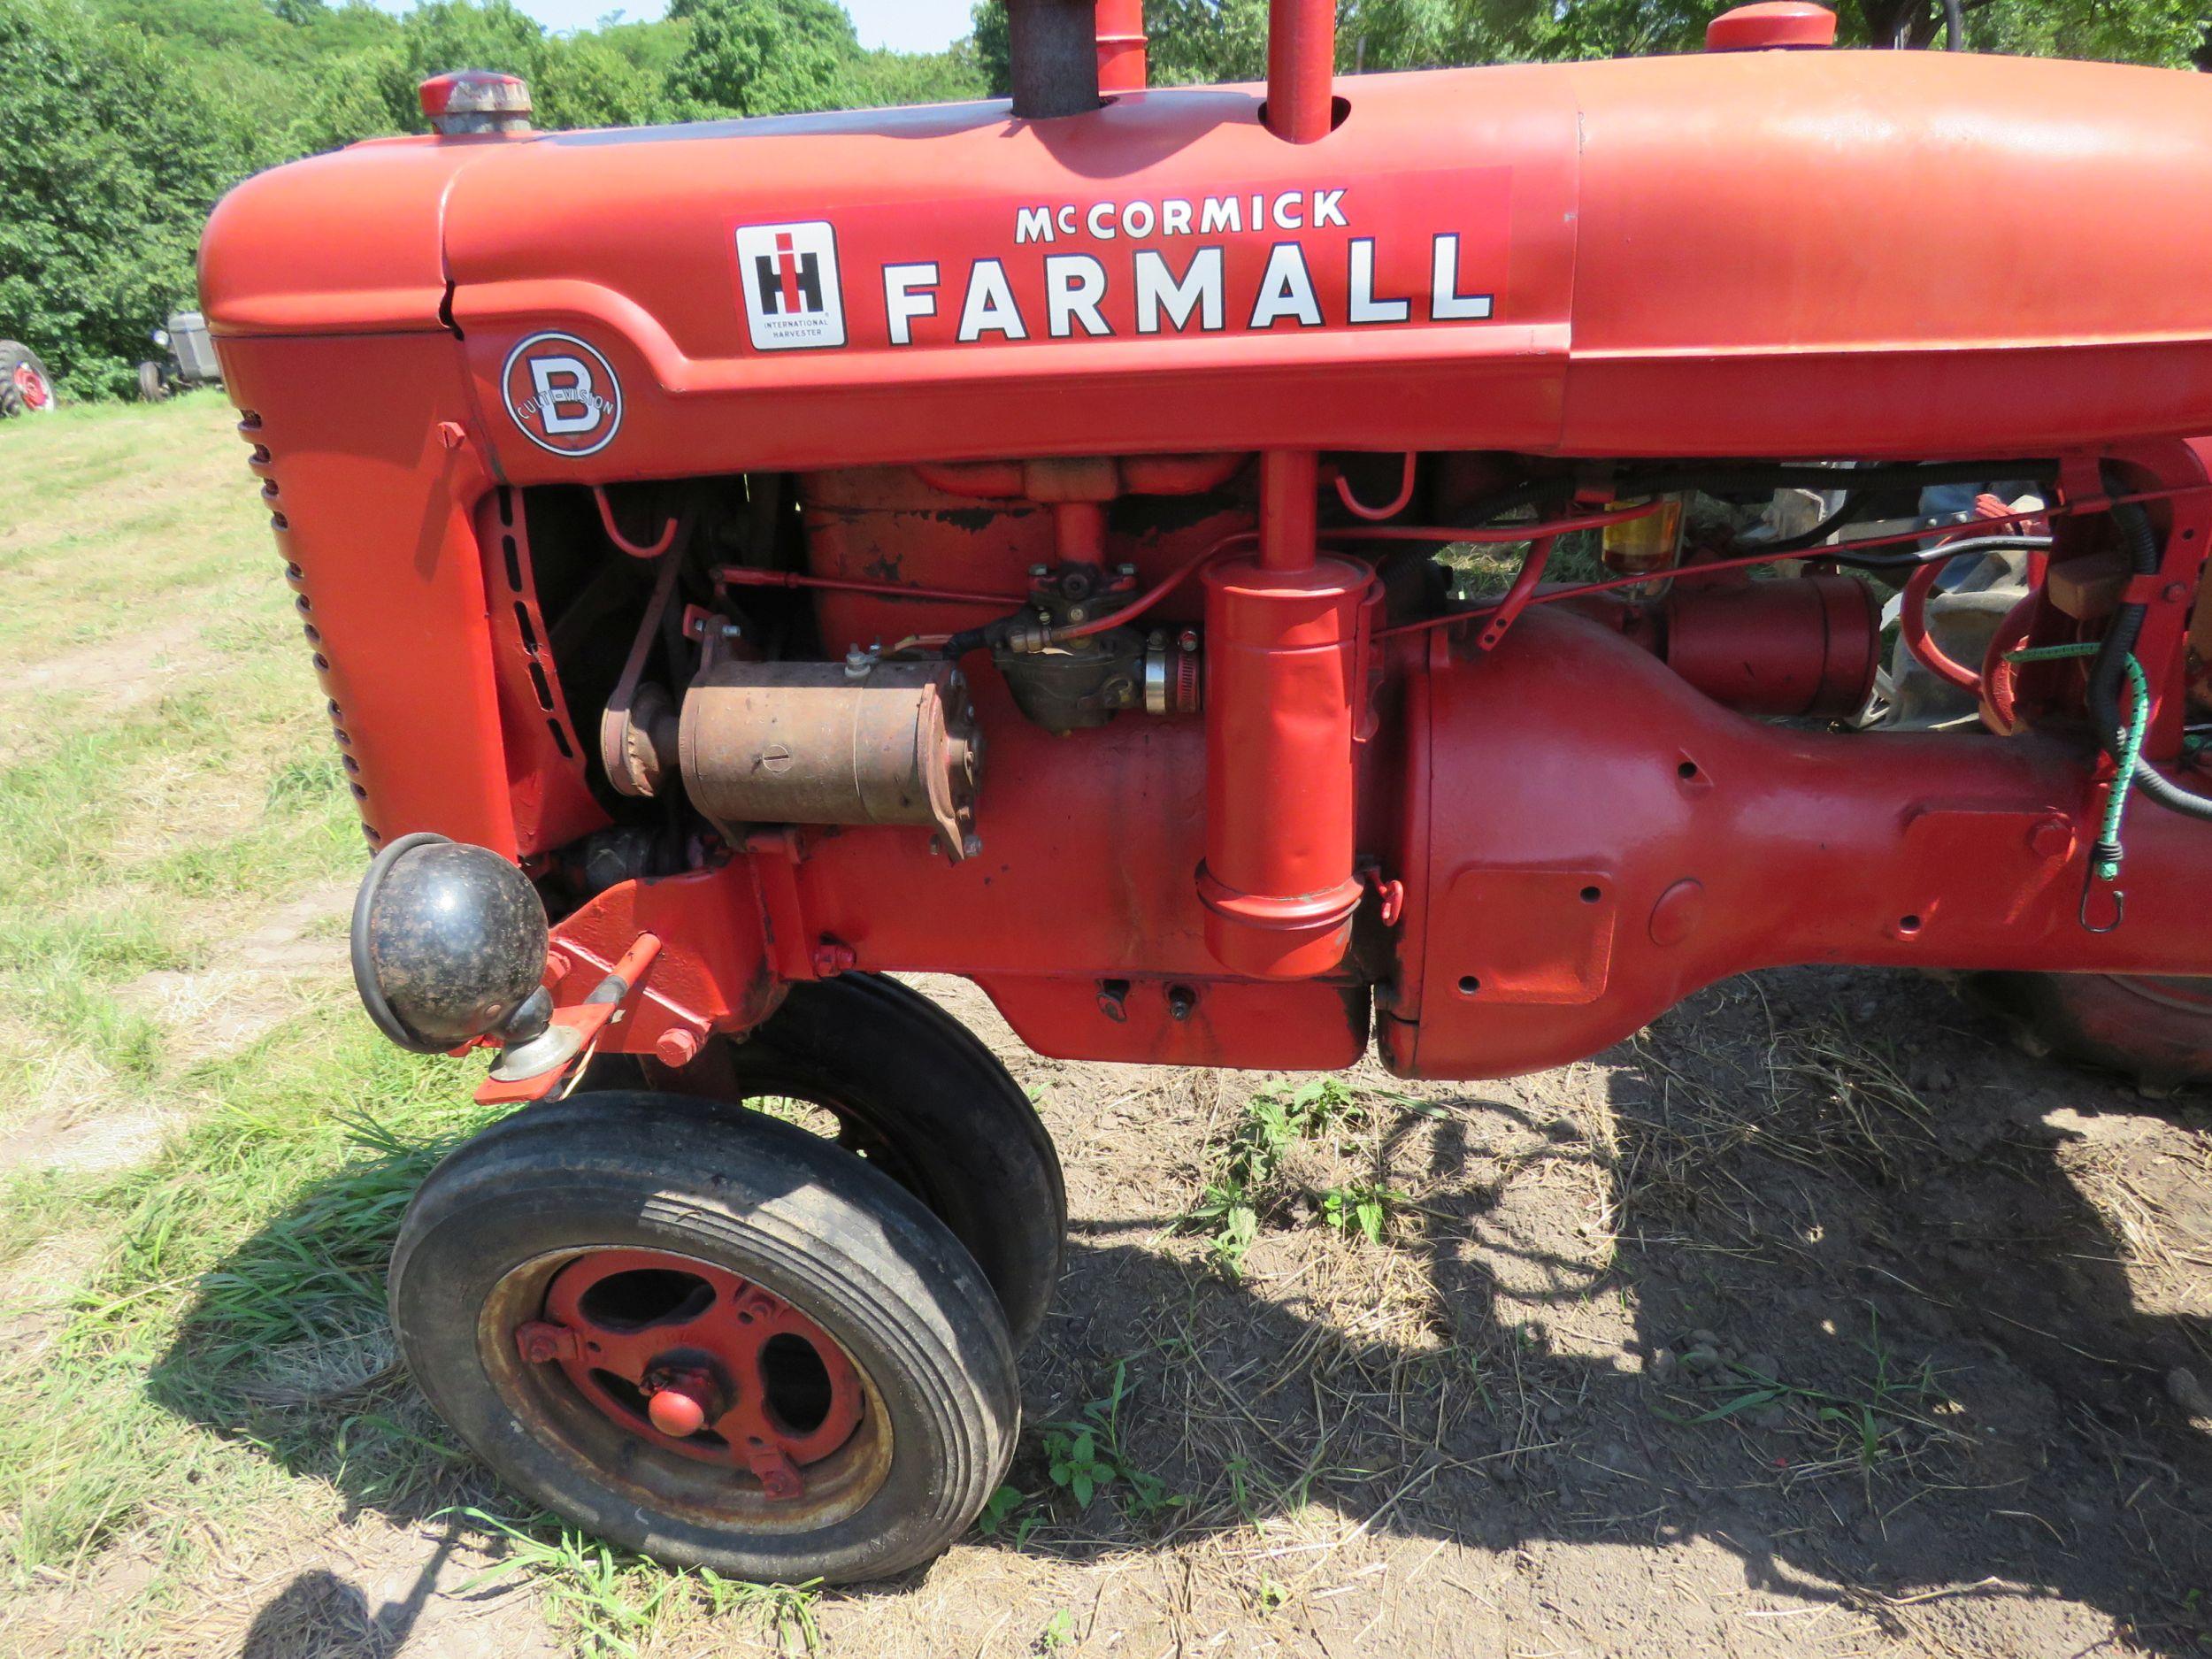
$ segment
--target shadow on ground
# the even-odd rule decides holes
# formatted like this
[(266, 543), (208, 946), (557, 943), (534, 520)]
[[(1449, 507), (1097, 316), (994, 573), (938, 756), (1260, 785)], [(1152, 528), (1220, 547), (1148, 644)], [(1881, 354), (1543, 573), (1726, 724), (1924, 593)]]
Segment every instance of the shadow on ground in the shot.
[[(1078, 1220), (1056, 1315), (1025, 1366), (1031, 1427), (1010, 1479), (1033, 1497), (1002, 1523), (995, 1542), (1070, 1561), (1174, 1549), (1317, 1504), (1364, 1523), (1366, 1533), (1507, 1551), (1532, 1540), (1647, 1548), (1705, 1540), (1733, 1555), (1749, 1587), (1854, 1610), (1899, 1637), (1930, 1606), (2064, 1601), (2098, 1609), (2139, 1650), (2201, 1653), (2212, 1480), (2203, 1389), (2212, 1329), (2188, 1299), (2147, 1298), (2146, 1268), (2199, 1272), (2212, 1178), (2170, 1107), (2017, 1055), (1932, 981), (1802, 970), (1715, 987), (1587, 1072), (1586, 1111), (1504, 1086), (1422, 1091), (1444, 1114), (1406, 1110), (1379, 1140), (1380, 1171), (1419, 1202), (1379, 1252), (1280, 1217), (1241, 1282), (1212, 1270), (1199, 1240), (1168, 1236), (1159, 1215)], [(231, 1328), (236, 1290), (303, 1248), (299, 1215), (342, 1211), (349, 1191), (385, 1193), (432, 1154), (399, 1149), (317, 1190), (228, 1263), (149, 1381), (160, 1402), (403, 1521), (469, 1504), (513, 1513), (392, 1369), (374, 1294), (288, 1351), (246, 1350)], [(1041, 1428), (1109, 1395), (1118, 1366), (1129, 1387), (1113, 1428), (1126, 1471), (1087, 1512), (1051, 1490)], [(359, 1626), (361, 1652), (398, 1652), (419, 1606), (372, 1609), (343, 1582), (307, 1574), (263, 1612), (251, 1659), (325, 1650), (281, 1645), (277, 1633), (329, 1618)], [(1366, 1274), (1348, 1290), (1298, 1239)], [(2147, 1124), (2170, 1141), (2131, 1164), (2130, 1136)]]

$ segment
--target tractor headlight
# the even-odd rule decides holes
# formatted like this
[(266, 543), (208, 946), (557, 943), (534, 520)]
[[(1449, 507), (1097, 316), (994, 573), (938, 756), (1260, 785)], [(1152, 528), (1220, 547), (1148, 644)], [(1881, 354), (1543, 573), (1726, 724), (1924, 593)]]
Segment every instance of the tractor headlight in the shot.
[(351, 955), (357, 991), (379, 1030), (403, 1048), (426, 1053), (449, 1050), (508, 1028), (539, 991), (548, 959), (549, 929), (541, 902), (527, 876), (514, 863), (485, 848), (418, 833), (392, 841), (373, 861), (357, 896), (352, 922)]

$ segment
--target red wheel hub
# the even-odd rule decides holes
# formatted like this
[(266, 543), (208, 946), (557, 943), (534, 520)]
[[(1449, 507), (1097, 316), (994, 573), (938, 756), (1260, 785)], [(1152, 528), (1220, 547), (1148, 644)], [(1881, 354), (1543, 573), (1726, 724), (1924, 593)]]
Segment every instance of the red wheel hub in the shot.
[(609, 1249), (589, 1253), (560, 1270), (547, 1289), (542, 1318), (524, 1324), (514, 1333), (518, 1351), (527, 1363), (557, 1363), (580, 1393), (610, 1418), (649, 1441), (691, 1458), (749, 1469), (771, 1499), (798, 1498), (806, 1491), (803, 1470), (840, 1450), (861, 1425), (864, 1394), (850, 1359), (820, 1327), (784, 1301), (740, 1276), (695, 1258), (651, 1250)]
[(50, 389), (43, 376), (27, 364), (18, 364), (12, 373), (12, 380), (27, 411), (43, 410), (50, 401)]

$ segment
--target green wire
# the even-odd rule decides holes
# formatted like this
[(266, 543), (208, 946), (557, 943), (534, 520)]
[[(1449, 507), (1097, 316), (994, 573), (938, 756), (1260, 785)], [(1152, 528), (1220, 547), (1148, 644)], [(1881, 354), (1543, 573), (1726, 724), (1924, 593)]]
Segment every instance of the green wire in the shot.
[[(2132, 704), (2129, 721), (2120, 733), (2122, 754), (2116, 757), (2118, 770), (2108, 795), (2101, 835), (2094, 852), (2096, 877), (2108, 885), (2118, 879), (2123, 856), (2122, 828), (2147, 731), (2150, 703), (2147, 677), (2131, 653), (2124, 659), (2130, 682)], [(2099, 642), (2080, 642), (2025, 649), (2006, 653), (2005, 661), (2026, 663), (2093, 656), (2102, 649)]]

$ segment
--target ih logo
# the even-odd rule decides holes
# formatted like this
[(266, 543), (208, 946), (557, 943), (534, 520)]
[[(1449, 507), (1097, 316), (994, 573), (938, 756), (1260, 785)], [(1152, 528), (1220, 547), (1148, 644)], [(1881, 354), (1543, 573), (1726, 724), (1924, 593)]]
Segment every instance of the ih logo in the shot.
[(509, 412), (524, 434), (540, 447), (556, 454), (578, 457), (595, 454), (613, 440), (622, 418), (622, 396), (618, 378), (604, 357), (581, 340), (561, 333), (541, 333), (525, 340), (509, 355), (503, 373), (503, 396)]
[(736, 250), (751, 342), (757, 350), (841, 347), (847, 340), (833, 227), (826, 221), (743, 227), (735, 230)]

